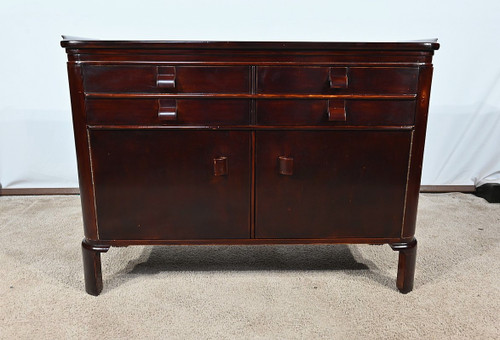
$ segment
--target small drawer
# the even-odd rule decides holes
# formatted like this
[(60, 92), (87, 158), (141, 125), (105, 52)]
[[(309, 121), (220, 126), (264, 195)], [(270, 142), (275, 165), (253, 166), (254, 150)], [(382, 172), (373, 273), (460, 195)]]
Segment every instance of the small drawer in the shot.
[(385, 67), (287, 67), (258, 67), (258, 76), (257, 93), (262, 94), (378, 94), (413, 94), (417, 93), (418, 68), (404, 67), (389, 68)]
[(208, 99), (198, 100), (192, 99), (87, 99), (86, 106), (87, 124), (92, 125), (248, 125), (250, 120), (250, 104), (248, 100)]
[(85, 92), (111, 92), (174, 93), (250, 93), (250, 77), (249, 66), (224, 66), (220, 67), (202, 66), (136, 66), (132, 65), (118, 66), (84, 65), (83, 70), (84, 88)]
[(313, 125), (328, 126), (332, 125), (365, 126), (394, 126), (413, 125), (415, 112), (415, 100), (340, 100), (336, 99), (334, 100), (259, 100), (256, 107), (257, 117), (257, 124), (262, 125), (287, 125), (291, 126), (304, 125), (315, 126)]

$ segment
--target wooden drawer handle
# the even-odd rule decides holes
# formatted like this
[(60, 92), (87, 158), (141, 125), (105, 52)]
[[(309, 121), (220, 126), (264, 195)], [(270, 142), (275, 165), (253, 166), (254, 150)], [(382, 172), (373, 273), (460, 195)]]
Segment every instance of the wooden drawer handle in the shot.
[(328, 100), (328, 121), (346, 121), (346, 113), (345, 100), (339, 99)]
[(171, 66), (166, 66), (162, 67), (158, 67), (157, 70), (157, 87), (164, 88), (175, 88), (176, 84), (175, 77), (176, 79), (176, 72), (175, 67)]
[(335, 88), (340, 89), (347, 88), (348, 86), (348, 68), (346, 67), (331, 67), (330, 70), (329, 74), (329, 78), (330, 88)]
[(161, 121), (173, 121), (177, 119), (177, 105), (176, 100), (165, 100), (160, 99), (158, 104), (159, 109), (158, 110), (158, 119)]
[(224, 157), (217, 157), (213, 159), (214, 175), (215, 176), (227, 176), (228, 174), (228, 161), (227, 157), (222, 156)]
[(291, 157), (280, 156), (278, 157), (279, 169), (279, 174), (282, 175), (286, 175), (290, 176), (293, 175), (293, 158)]

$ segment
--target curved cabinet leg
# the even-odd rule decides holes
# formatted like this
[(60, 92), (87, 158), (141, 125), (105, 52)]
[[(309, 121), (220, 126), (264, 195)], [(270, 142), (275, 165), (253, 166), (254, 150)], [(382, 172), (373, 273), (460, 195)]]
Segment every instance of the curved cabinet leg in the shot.
[(103, 287), (102, 278), (101, 263), (100, 252), (106, 252), (109, 250), (109, 246), (97, 246), (87, 243), (86, 238), (82, 242), (82, 250), (84, 270), (85, 286), (86, 291), (88, 294), (96, 296), (99, 295)]
[(414, 237), (410, 242), (404, 243), (396, 243), (390, 244), (391, 248), (396, 251), (399, 251), (399, 257), (397, 279), (397, 287), (401, 293), (405, 294), (413, 290), (415, 266), (416, 261), (417, 241)]

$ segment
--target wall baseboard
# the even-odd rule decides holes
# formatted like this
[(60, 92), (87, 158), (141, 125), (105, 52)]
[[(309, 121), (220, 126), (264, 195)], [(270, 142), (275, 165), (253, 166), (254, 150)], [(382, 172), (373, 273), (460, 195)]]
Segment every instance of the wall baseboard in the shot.
[(421, 194), (422, 193), (435, 193), (456, 192), (473, 193), (477, 190), (476, 189), (474, 185), (422, 185), (420, 189)]
[(10, 189), (6, 188), (0, 188), (0, 196), (15, 196), (38, 195), (79, 195), (79, 188), (14, 188)]
[[(0, 188), (0, 196), (13, 196), (17, 195), (21, 196), (26, 195), (79, 195), (79, 188), (30, 188), (8, 189), (4, 189)], [(461, 192), (474, 193), (477, 189), (472, 185), (422, 185), (419, 192), (426, 193), (433, 193), (456, 192)]]

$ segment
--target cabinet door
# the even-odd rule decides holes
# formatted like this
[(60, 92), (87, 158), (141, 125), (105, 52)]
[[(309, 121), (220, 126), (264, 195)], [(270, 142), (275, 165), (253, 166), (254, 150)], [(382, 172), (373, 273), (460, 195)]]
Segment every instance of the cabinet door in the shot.
[(391, 131), (387, 130), (371, 131), (340, 131), (267, 131), (257, 132), (256, 139), (256, 221), (255, 230), (257, 238), (347, 238), (400, 237), (403, 216), (411, 135), (411, 131)]
[(89, 131), (99, 237), (103, 240), (119, 239), (132, 240), (175, 240), (249, 237), (250, 199), (250, 132), (166, 130), (97, 129)]

